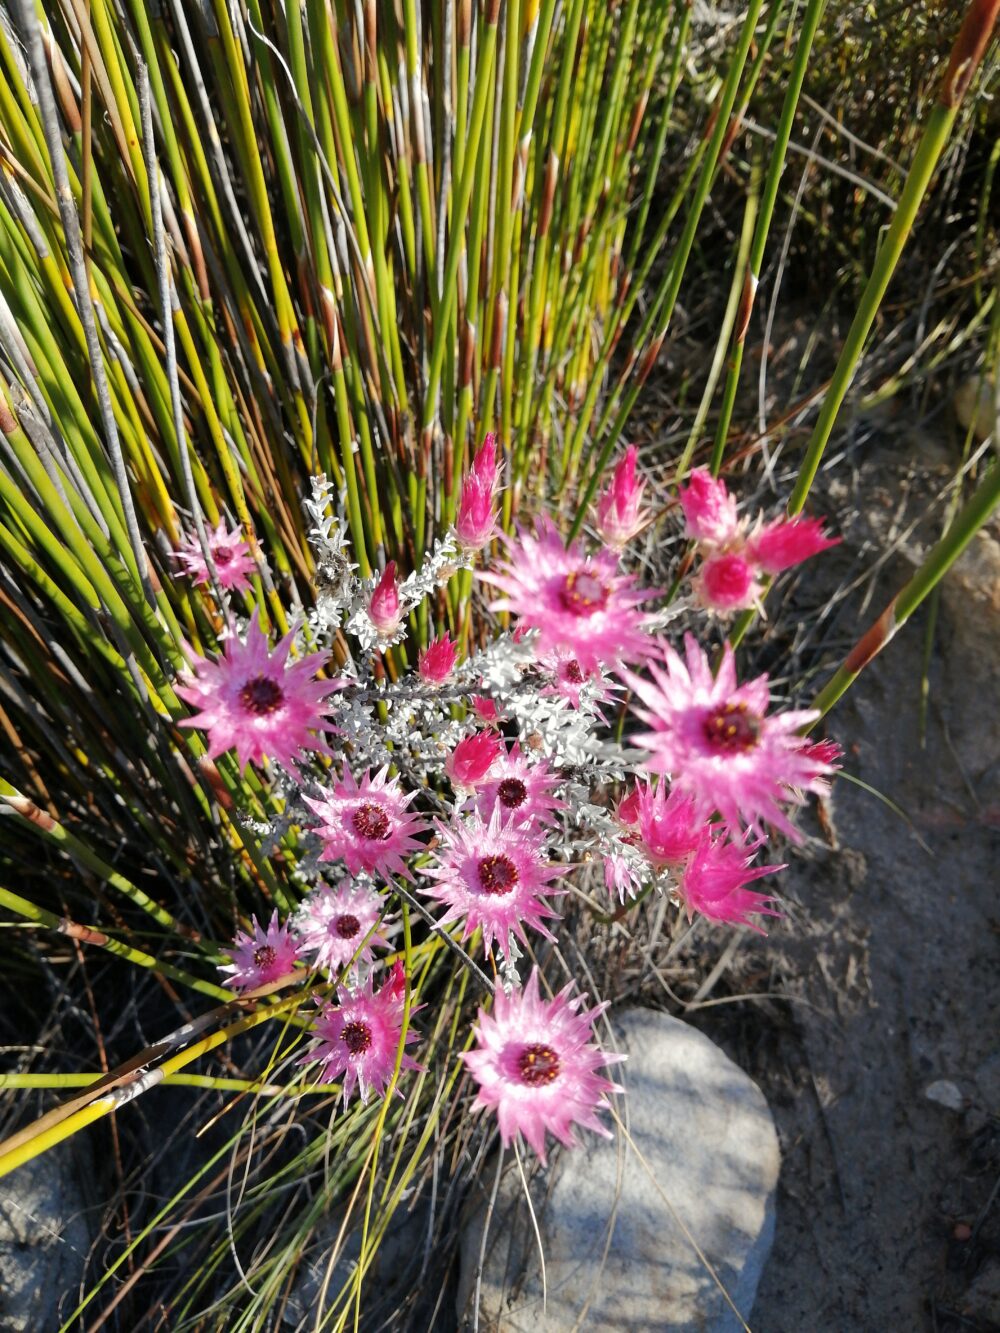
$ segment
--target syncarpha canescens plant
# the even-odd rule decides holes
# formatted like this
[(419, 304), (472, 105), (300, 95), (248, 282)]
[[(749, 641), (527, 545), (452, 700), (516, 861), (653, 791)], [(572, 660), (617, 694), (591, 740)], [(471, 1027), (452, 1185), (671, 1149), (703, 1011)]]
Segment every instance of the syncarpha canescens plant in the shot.
[(740, 842), (731, 840), (726, 833), (713, 837), (707, 830), (693, 853), (686, 861), (679, 876), (679, 891), (690, 920), (696, 912), (715, 922), (747, 926), (761, 934), (765, 933), (762, 927), (750, 918), (754, 915), (779, 916), (773, 896), (746, 889), (746, 884), (787, 868), (784, 864), (752, 867), (752, 862), (764, 841), (750, 839)]
[(623, 1089), (596, 1071), (624, 1058), (621, 1054), (602, 1051), (594, 1039), (594, 1023), (607, 1006), (604, 1002), (587, 1010), (585, 996), (572, 994), (576, 986), (571, 981), (551, 1000), (541, 999), (538, 969), (533, 968), (522, 990), (508, 995), (498, 990), (491, 1014), (481, 1007), (475, 1031), (477, 1047), (461, 1056), (479, 1087), (475, 1106), (495, 1112), (502, 1142), (506, 1148), (521, 1134), (545, 1164), (547, 1132), (568, 1147), (576, 1143), (574, 1127), (578, 1125), (609, 1138), (610, 1133), (597, 1114), (608, 1107), (607, 1096)]
[[(314, 1022), (314, 1045), (299, 1063), (319, 1063), (316, 1082), (327, 1083), (343, 1078), (343, 1102), (348, 1103), (356, 1087), (364, 1104), (372, 1094), (382, 1097), (387, 1092), (396, 1064), (402, 1032), (405, 994), (405, 976), (402, 964), (398, 962), (378, 990), (374, 990), (372, 974), (356, 989), (340, 987), (335, 1005), (320, 1002), (320, 1011)], [(421, 1065), (403, 1050), (400, 1069), (419, 1070)], [(418, 1034), (408, 1027), (403, 1043), (408, 1045), (418, 1040)]]
[(322, 841), (321, 861), (342, 860), (351, 874), (365, 871), (382, 875), (400, 874), (407, 878), (412, 877), (404, 859), (421, 846), (418, 836), (428, 825), (407, 809), (417, 792), (402, 792), (398, 776), (389, 778), (387, 765), (371, 777), (366, 769), (359, 784), (345, 765), (343, 778), (319, 797), (304, 796), (305, 803), (321, 820), (312, 830)]
[(227, 976), (224, 984), (240, 991), (251, 990), (283, 980), (290, 980), (298, 962), (299, 954), (296, 942), (291, 936), (289, 922), (279, 923), (278, 912), (274, 911), (266, 930), (262, 929), (255, 916), (251, 918), (252, 933), (239, 930), (230, 949), (231, 963), (220, 966), (219, 970)]
[(368, 614), (380, 637), (392, 637), (399, 627), (402, 616), (400, 598), (396, 578), (396, 562), (391, 560), (387, 564), (370, 598), (368, 606)]
[(551, 522), (540, 520), (534, 533), (522, 531), (507, 543), (504, 561), (497, 568), (481, 572), (479, 577), (505, 593), (493, 602), (491, 609), (510, 612), (519, 617), (521, 627), (537, 630), (537, 655), (562, 652), (575, 658), (582, 672), (594, 671), (601, 663), (634, 662), (647, 657), (652, 650), (646, 615), (638, 608), (657, 593), (639, 586), (636, 576), (619, 572), (617, 554), (603, 549), (590, 555), (577, 543), (567, 548)]
[(314, 889), (300, 906), (292, 923), (297, 936), (300, 953), (316, 967), (334, 972), (352, 963), (373, 963), (373, 950), (388, 948), (388, 940), (375, 929), (384, 915), (385, 903), (376, 892), (363, 884), (344, 880), (337, 886), (321, 885)]
[(560, 776), (551, 770), (545, 759), (528, 760), (516, 741), (509, 752), (503, 751), (478, 786), (476, 801), (477, 807), (484, 820), (489, 821), (495, 808), (499, 808), (502, 820), (512, 819), (515, 825), (535, 823), (546, 824), (552, 821), (553, 812), (566, 808), (565, 803), (551, 794), (561, 781)]
[(707, 655), (691, 635), (685, 635), (685, 659), (667, 644), (662, 644), (663, 664), (649, 662), (649, 680), (623, 668), (622, 677), (642, 702), (634, 711), (650, 728), (636, 736), (636, 743), (649, 750), (649, 770), (667, 775), (676, 789), (693, 797), (703, 818), (718, 812), (734, 833), (744, 824), (757, 827), (770, 823), (795, 841), (802, 840), (787, 816), (788, 806), (804, 804), (804, 792), (826, 793), (832, 766), (812, 751), (799, 730), (818, 716), (810, 709), (768, 715), (770, 692), (766, 674), (738, 686), (733, 650), (726, 643), (717, 675), (713, 675)]
[(421, 886), (423, 894), (447, 907), (441, 922), (464, 921), (464, 939), (481, 929), (487, 954), (495, 941), (502, 955), (509, 959), (513, 953), (512, 934), (527, 944), (526, 926), (550, 940), (554, 938), (545, 923), (558, 915), (544, 900), (566, 892), (552, 883), (566, 872), (566, 866), (550, 862), (541, 834), (526, 825), (516, 826), (510, 816), (503, 822), (502, 808), (497, 803), (487, 824), (477, 812), (448, 824), (437, 824), (439, 843), (435, 864), (423, 872), (435, 883)]
[(234, 747), (241, 769), (270, 757), (294, 771), (308, 751), (332, 754), (325, 740), (315, 733), (329, 725), (327, 698), (345, 685), (341, 679), (317, 680), (316, 675), (330, 657), (327, 651), (313, 652), (293, 662), (288, 661), (295, 630), (290, 630), (271, 652), (255, 608), (243, 640), (233, 633), (224, 643), (222, 656), (214, 660), (192, 654), (191, 669), (180, 677), (176, 693), (198, 711), (179, 722), (180, 727), (201, 729), (208, 734), (208, 755), (213, 758)]
[(641, 508), (646, 483), (636, 477), (638, 446), (630, 445), (614, 470), (609, 486), (597, 501), (596, 526), (598, 534), (605, 543), (614, 550), (622, 550), (648, 523), (650, 514)]
[[(240, 528), (229, 530), (224, 520), (220, 519), (215, 529), (206, 532), (210, 556), (215, 567), (215, 575), (221, 587), (244, 593), (250, 589), (250, 578), (257, 569)], [(197, 585), (210, 584), (211, 577), (198, 534), (190, 533), (172, 554), (183, 573)]]
[(686, 536), (697, 542), (702, 559), (692, 580), (692, 588), (700, 605), (723, 616), (758, 604), (762, 589), (760, 574), (776, 575), (839, 542), (823, 533), (821, 521), (809, 517), (778, 518), (767, 522), (759, 515), (753, 524), (738, 518), (735, 499), (730, 495), (724, 481), (713, 477), (707, 469), (694, 469), (679, 496), (685, 519)]

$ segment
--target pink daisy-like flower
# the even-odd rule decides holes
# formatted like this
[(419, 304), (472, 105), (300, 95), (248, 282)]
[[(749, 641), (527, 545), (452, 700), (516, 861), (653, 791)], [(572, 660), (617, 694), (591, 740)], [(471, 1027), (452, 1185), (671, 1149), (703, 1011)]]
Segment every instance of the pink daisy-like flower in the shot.
[(346, 767), (342, 779), (322, 798), (303, 797), (307, 805), (320, 817), (321, 823), (311, 829), (325, 844), (319, 860), (342, 859), (351, 875), (363, 870), (382, 875), (400, 874), (407, 879), (413, 878), (402, 859), (422, 846), (415, 836), (428, 827), (417, 816), (405, 810), (417, 793), (400, 791), (398, 776), (388, 780), (386, 765), (372, 779), (366, 769), (359, 785)]
[(323, 885), (314, 890), (300, 906), (293, 923), (299, 938), (299, 949), (311, 956), (315, 965), (333, 972), (352, 963), (372, 963), (374, 947), (388, 948), (388, 941), (376, 931), (369, 936), (382, 914), (383, 902), (379, 895), (365, 886), (344, 881), (336, 888)]
[(420, 651), (418, 659), (418, 672), (422, 680), (431, 684), (444, 684), (450, 679), (457, 659), (457, 644), (450, 640), (448, 634), (445, 633), (429, 644), (428, 648)]
[(581, 672), (593, 671), (599, 664), (642, 660), (652, 651), (639, 604), (658, 593), (637, 587), (635, 577), (618, 572), (616, 556), (610, 550), (587, 556), (576, 543), (567, 550), (552, 523), (540, 521), (535, 535), (521, 530), (517, 540), (507, 539), (507, 560), (499, 569), (481, 572), (478, 577), (497, 586), (505, 595), (491, 604), (492, 610), (506, 610), (521, 617), (521, 625), (539, 630), (537, 650), (539, 657), (560, 651), (576, 658)]
[(564, 653), (548, 655), (539, 665), (551, 679), (551, 683), (544, 686), (541, 691), (543, 695), (563, 697), (575, 710), (584, 706), (581, 692), (584, 686), (591, 686), (591, 706), (598, 717), (605, 721), (605, 714), (598, 704), (611, 701), (618, 686), (603, 675), (600, 669), (584, 672), (575, 657)]
[(275, 910), (266, 931), (261, 928), (255, 916), (251, 918), (253, 934), (238, 930), (230, 953), (231, 963), (218, 968), (221, 972), (230, 973), (224, 984), (240, 991), (251, 990), (291, 976), (299, 957), (295, 941), (290, 937), (288, 921), (280, 925)]
[(429, 897), (448, 906), (442, 922), (465, 919), (464, 939), (468, 937), (481, 927), (487, 955), (495, 939), (505, 959), (511, 956), (511, 932), (526, 944), (525, 924), (552, 940), (544, 920), (558, 916), (542, 899), (564, 893), (549, 882), (565, 873), (565, 867), (548, 861), (538, 836), (527, 826), (515, 827), (512, 818), (501, 824), (501, 807), (497, 804), (487, 825), (476, 811), (468, 818), (449, 825), (437, 824), (441, 844), (437, 852), (439, 865), (424, 872), (438, 883), (422, 890)]
[(460, 741), (449, 755), (445, 764), (445, 771), (456, 790), (464, 793), (476, 790), (485, 779), (504, 750), (503, 742), (496, 731), (489, 730), (474, 733)]
[(666, 785), (662, 780), (659, 784), (645, 783), (637, 784), (635, 795), (636, 817), (641, 848), (655, 867), (675, 867), (682, 864), (703, 840), (706, 828), (706, 819), (699, 813), (695, 799), (678, 789), (672, 789), (667, 794)]
[(665, 670), (653, 662), (648, 667), (653, 680), (646, 680), (623, 668), (621, 675), (646, 706), (635, 711), (652, 729), (634, 738), (651, 753), (648, 768), (669, 776), (675, 788), (693, 797), (702, 816), (717, 810), (730, 829), (738, 829), (742, 821), (752, 826), (767, 821), (796, 841), (802, 841), (781, 806), (804, 804), (804, 791), (825, 793), (831, 765), (812, 753), (798, 729), (819, 715), (813, 710), (797, 710), (767, 717), (769, 690), (766, 674), (738, 687), (733, 651), (727, 643), (718, 673), (714, 678), (707, 656), (690, 634), (685, 637), (686, 661), (664, 643)]
[[(322, 1004), (314, 1025), (316, 1044), (298, 1063), (306, 1064), (318, 1061), (323, 1065), (316, 1081), (329, 1084), (343, 1074), (343, 1099), (346, 1104), (357, 1085), (363, 1103), (372, 1092), (381, 1097), (385, 1095), (394, 1071), (402, 1028), (405, 990), (405, 977), (401, 963), (396, 963), (387, 981), (374, 993), (371, 974), (362, 988), (353, 992), (341, 987), (337, 1006)], [(418, 1070), (422, 1067), (404, 1051), (400, 1069)], [(419, 1038), (411, 1028), (404, 1039), (406, 1046)]]
[(636, 479), (638, 447), (631, 444), (614, 470), (611, 482), (597, 503), (597, 531), (609, 547), (620, 551), (646, 524), (650, 513), (640, 508), (646, 482)]
[(491, 1014), (480, 1008), (476, 1028), (477, 1049), (463, 1053), (462, 1057), (479, 1086), (475, 1107), (496, 1110), (503, 1146), (508, 1146), (521, 1133), (545, 1164), (547, 1131), (567, 1147), (576, 1146), (574, 1123), (606, 1136), (611, 1136), (596, 1114), (608, 1107), (607, 1094), (623, 1090), (595, 1071), (624, 1058), (621, 1054), (604, 1052), (594, 1043), (594, 1022), (607, 1006), (603, 1003), (587, 1010), (584, 995), (571, 996), (572, 981), (549, 1002), (540, 998), (538, 972), (533, 969), (522, 991), (506, 995), (498, 989)]
[(501, 755), (491, 769), (486, 780), (478, 788), (477, 807), (484, 820), (490, 820), (495, 806), (500, 808), (502, 820), (512, 819), (515, 825), (538, 823), (543, 824), (551, 823), (552, 811), (566, 808), (564, 802), (552, 796), (552, 790), (560, 783), (560, 778), (543, 759), (529, 764), (515, 741), (510, 752)]
[(343, 680), (316, 681), (314, 676), (330, 655), (325, 651), (310, 654), (289, 665), (287, 658), (296, 630), (294, 626), (270, 652), (255, 608), (244, 642), (234, 636), (225, 641), (222, 657), (213, 661), (194, 655), (193, 674), (183, 673), (175, 692), (198, 710), (193, 717), (181, 720), (178, 725), (208, 732), (208, 753), (211, 759), (235, 747), (241, 770), (251, 761), (259, 764), (267, 755), (294, 771), (305, 750), (332, 754), (326, 743), (313, 732), (327, 726), (324, 698), (347, 684)]
[[(215, 565), (218, 582), (223, 587), (246, 592), (250, 587), (249, 576), (255, 572), (256, 566), (240, 528), (229, 531), (221, 518), (215, 529), (206, 533), (210, 554)], [(192, 578), (196, 585), (209, 584), (210, 575), (198, 535), (194, 533), (187, 536), (173, 553), (173, 558), (181, 568), (181, 572)]]
[(603, 857), (605, 885), (611, 895), (617, 894), (621, 903), (625, 902), (626, 896), (635, 898), (643, 885), (637, 867), (626, 857), (618, 852), (611, 852)]
[(746, 889), (745, 885), (764, 876), (785, 869), (786, 865), (769, 865), (750, 869), (750, 864), (762, 844), (762, 840), (735, 842), (724, 836), (714, 837), (706, 835), (680, 874), (678, 887), (685, 904), (689, 921), (695, 911), (716, 922), (745, 925), (762, 934), (766, 933), (760, 925), (750, 920), (750, 914), (781, 916), (773, 906), (774, 897)]

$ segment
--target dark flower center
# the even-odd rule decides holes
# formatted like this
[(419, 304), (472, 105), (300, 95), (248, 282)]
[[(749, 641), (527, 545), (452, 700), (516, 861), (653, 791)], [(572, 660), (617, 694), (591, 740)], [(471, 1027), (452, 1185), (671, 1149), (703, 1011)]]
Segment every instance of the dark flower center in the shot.
[(360, 923), (357, 917), (349, 914), (343, 914), (335, 919), (333, 923), (332, 922), (334, 931), (340, 938), (349, 939), (355, 936), (359, 931), (360, 927)]
[(509, 809), (515, 809), (523, 804), (527, 796), (527, 788), (522, 780), (514, 778), (509, 778), (501, 781), (498, 786), (497, 795), (502, 805)]
[(704, 737), (714, 749), (727, 753), (743, 752), (754, 748), (759, 738), (760, 718), (749, 710), (746, 703), (728, 703), (706, 715), (703, 724)]
[(269, 945), (264, 945), (259, 947), (254, 951), (253, 958), (254, 963), (257, 968), (264, 970), (273, 966), (277, 960), (277, 954), (275, 949)]
[(534, 1044), (524, 1048), (518, 1059), (518, 1069), (522, 1082), (532, 1087), (543, 1086), (552, 1083), (560, 1074), (560, 1064), (558, 1056), (552, 1048), (543, 1044)]
[(369, 840), (378, 841), (384, 841), (389, 837), (390, 829), (390, 821), (383, 807), (376, 803), (366, 802), (355, 809), (352, 815), (352, 825), (359, 836)]
[(574, 684), (580, 684), (584, 683), (584, 676), (578, 662), (574, 659), (565, 666), (565, 679)]
[(610, 595), (610, 588), (592, 574), (584, 570), (576, 570), (566, 576), (560, 595), (564, 608), (579, 616), (589, 615), (604, 608)]
[(212, 547), (211, 552), (213, 559), (217, 565), (225, 566), (231, 562), (234, 557), (234, 552), (228, 547), (224, 546)]
[(239, 692), (239, 702), (246, 711), (263, 716), (273, 713), (283, 704), (284, 696), (280, 685), (270, 677), (258, 676), (247, 681)]
[(341, 1033), (341, 1038), (351, 1054), (356, 1056), (364, 1053), (370, 1048), (372, 1041), (372, 1034), (370, 1026), (366, 1023), (361, 1021), (355, 1021), (345, 1025)]
[(518, 871), (512, 860), (504, 855), (495, 855), (481, 859), (478, 864), (478, 873), (482, 889), (489, 894), (505, 894), (518, 883)]

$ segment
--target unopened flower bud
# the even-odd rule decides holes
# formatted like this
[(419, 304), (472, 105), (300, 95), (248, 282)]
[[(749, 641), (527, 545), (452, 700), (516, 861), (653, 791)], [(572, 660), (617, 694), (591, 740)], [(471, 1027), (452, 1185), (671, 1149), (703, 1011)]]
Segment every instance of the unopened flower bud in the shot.
[(459, 789), (474, 790), (485, 778), (504, 749), (503, 741), (496, 732), (488, 730), (476, 733), (460, 741), (446, 761), (445, 770), (453, 785)]
[(381, 635), (391, 635), (398, 627), (401, 619), (399, 594), (396, 582), (396, 561), (388, 561), (379, 583), (372, 594), (369, 604), (368, 613), (375, 627)]
[(427, 649), (421, 651), (418, 660), (418, 673), (424, 681), (435, 684), (442, 684), (449, 680), (455, 665), (457, 654), (457, 647), (446, 633), (439, 638), (431, 642)]

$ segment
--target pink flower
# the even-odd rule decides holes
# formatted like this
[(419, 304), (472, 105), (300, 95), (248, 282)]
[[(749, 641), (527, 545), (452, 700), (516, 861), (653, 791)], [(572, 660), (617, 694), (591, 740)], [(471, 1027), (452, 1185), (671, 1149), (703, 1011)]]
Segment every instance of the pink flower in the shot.
[[(394, 1071), (401, 1038), (405, 995), (405, 980), (402, 964), (398, 962), (378, 992), (374, 992), (371, 974), (362, 988), (353, 992), (344, 988), (338, 990), (338, 1005), (322, 1004), (314, 1025), (316, 1039), (313, 1047), (298, 1063), (307, 1064), (318, 1060), (322, 1065), (316, 1081), (329, 1084), (343, 1073), (343, 1100), (347, 1103), (356, 1085), (365, 1104), (372, 1092), (381, 1097), (386, 1094)], [(400, 1069), (420, 1070), (420, 1066), (404, 1051)], [(407, 1030), (404, 1046), (418, 1040), (415, 1031)]]
[(746, 544), (747, 556), (764, 572), (774, 575), (824, 550), (839, 544), (840, 539), (826, 537), (819, 519), (797, 517), (790, 519), (776, 519), (766, 524), (750, 536)]
[(649, 517), (649, 513), (640, 509), (646, 482), (636, 480), (637, 446), (631, 445), (626, 450), (624, 458), (617, 464), (608, 488), (600, 498), (597, 505), (597, 531), (609, 547), (619, 551), (644, 527)]
[(809, 757), (834, 768), (840, 768), (839, 761), (843, 756), (843, 749), (836, 741), (827, 738), (809, 742), (803, 747), (803, 752)]
[(686, 521), (686, 533), (690, 538), (720, 546), (727, 544), (737, 535), (739, 529), (735, 500), (729, 495), (724, 482), (713, 477), (707, 469), (699, 468), (690, 473), (687, 487), (681, 490), (679, 497)]
[(522, 991), (506, 995), (498, 989), (491, 1014), (480, 1008), (476, 1030), (477, 1048), (461, 1055), (479, 1086), (475, 1107), (496, 1110), (502, 1142), (506, 1148), (521, 1133), (545, 1164), (547, 1130), (566, 1146), (576, 1146), (574, 1123), (611, 1137), (596, 1113), (608, 1107), (607, 1094), (623, 1090), (595, 1071), (623, 1058), (619, 1054), (602, 1052), (594, 1042), (594, 1022), (607, 1006), (603, 1004), (585, 1010), (585, 996), (570, 996), (572, 981), (549, 1002), (540, 998), (538, 971), (533, 969)]
[(323, 885), (314, 890), (299, 907), (293, 923), (299, 938), (299, 949), (312, 956), (314, 965), (332, 972), (352, 963), (372, 963), (374, 947), (388, 948), (388, 942), (380, 933), (372, 932), (383, 911), (383, 901), (377, 893), (359, 884), (343, 881), (336, 889)]
[(454, 787), (461, 791), (474, 791), (483, 781), (504, 749), (503, 741), (495, 731), (488, 730), (475, 733), (459, 742), (446, 760), (445, 770)]
[(414, 835), (424, 832), (426, 826), (417, 816), (406, 812), (406, 806), (416, 797), (416, 792), (403, 793), (399, 788), (398, 776), (386, 781), (387, 765), (371, 780), (366, 769), (359, 786), (346, 766), (342, 780), (320, 799), (303, 797), (304, 801), (321, 819), (321, 824), (311, 829), (323, 840), (324, 846), (320, 861), (342, 859), (351, 875), (363, 870), (382, 875), (400, 874), (407, 879), (413, 879), (402, 859), (422, 846)]
[(496, 702), (489, 697), (478, 695), (473, 695), (471, 701), (475, 713), (481, 720), (491, 725), (495, 725), (499, 720), (499, 712)]
[(230, 953), (231, 963), (218, 968), (222, 972), (232, 973), (223, 983), (240, 991), (255, 989), (291, 977), (299, 957), (295, 942), (290, 938), (288, 921), (279, 926), (277, 910), (275, 911), (266, 931), (262, 930), (255, 916), (251, 918), (253, 934), (238, 930)]
[(424, 872), (438, 883), (422, 892), (449, 907), (441, 922), (465, 919), (464, 939), (481, 927), (487, 955), (495, 939), (504, 958), (511, 955), (511, 932), (526, 943), (525, 924), (551, 940), (553, 938), (543, 921), (557, 916), (542, 899), (565, 892), (551, 886), (550, 881), (565, 873), (565, 867), (549, 862), (536, 834), (527, 826), (515, 827), (511, 819), (502, 825), (500, 807), (496, 805), (488, 826), (476, 811), (469, 818), (449, 825), (437, 824), (440, 841), (438, 866)]
[(460, 546), (469, 551), (481, 549), (492, 539), (496, 532), (497, 512), (494, 505), (497, 479), (496, 434), (490, 431), (486, 436), (463, 483), (456, 523), (456, 533)]
[(785, 869), (785, 865), (764, 866), (748, 869), (762, 841), (733, 842), (724, 836), (713, 838), (707, 833), (679, 877), (679, 890), (687, 909), (688, 920), (696, 911), (714, 921), (747, 926), (764, 935), (763, 928), (749, 919), (751, 913), (775, 916), (782, 915), (771, 906), (774, 897), (745, 889), (745, 885), (763, 876)]
[(621, 903), (625, 902), (626, 896), (635, 898), (642, 886), (641, 878), (636, 867), (627, 857), (615, 851), (603, 857), (605, 885), (611, 895), (617, 894)]
[(706, 819), (699, 815), (695, 800), (678, 789), (673, 789), (667, 794), (665, 782), (659, 784), (645, 783), (638, 784), (634, 796), (641, 847), (652, 864), (658, 867), (678, 867), (697, 848), (705, 833)]
[(268, 755), (294, 771), (305, 749), (332, 754), (325, 742), (313, 734), (314, 729), (328, 726), (323, 699), (346, 684), (343, 680), (318, 681), (312, 678), (330, 655), (326, 651), (310, 654), (289, 665), (287, 659), (296, 628), (284, 636), (271, 654), (255, 608), (244, 643), (234, 636), (226, 640), (222, 657), (214, 661), (194, 656), (193, 674), (183, 673), (175, 692), (199, 711), (178, 723), (182, 727), (200, 728), (208, 733), (208, 754), (212, 759), (235, 746), (241, 770), (251, 761), (259, 764)]
[(432, 641), (427, 649), (420, 651), (418, 659), (418, 670), (420, 678), (429, 683), (438, 684), (446, 683), (450, 678), (456, 662), (457, 652), (457, 645), (449, 639), (448, 633), (444, 633), (439, 638)]
[(618, 803), (616, 807), (614, 817), (625, 829), (638, 827), (640, 807), (641, 789), (644, 784), (636, 784)]
[(477, 807), (484, 820), (489, 820), (495, 807), (499, 807), (502, 820), (511, 819), (515, 825), (550, 824), (553, 811), (567, 808), (564, 802), (553, 797), (551, 793), (561, 780), (558, 774), (553, 772), (544, 760), (528, 763), (516, 742), (509, 753), (503, 752), (478, 788)]
[(600, 668), (586, 672), (582, 671), (579, 663), (575, 657), (562, 653), (556, 653), (545, 658), (540, 664), (546, 673), (551, 677), (552, 683), (543, 687), (541, 694), (546, 695), (561, 696), (576, 710), (583, 706), (581, 691), (585, 685), (591, 686), (590, 705), (596, 716), (604, 720), (606, 716), (597, 704), (612, 701), (616, 685), (603, 676)]
[[(240, 528), (228, 531), (224, 520), (220, 519), (215, 529), (207, 533), (209, 549), (220, 586), (242, 592), (250, 590), (249, 576), (256, 572), (256, 566)], [(191, 577), (196, 585), (209, 584), (210, 576), (198, 536), (196, 532), (187, 536), (172, 555), (183, 573)]]
[(702, 563), (693, 582), (695, 594), (700, 604), (708, 609), (724, 614), (754, 606), (762, 590), (755, 577), (754, 568), (743, 555), (733, 552), (712, 555)]
[(606, 550), (588, 557), (577, 544), (567, 549), (552, 524), (542, 520), (535, 534), (520, 531), (518, 541), (507, 539), (507, 560), (498, 571), (483, 571), (478, 577), (499, 587), (506, 595), (492, 603), (491, 610), (507, 610), (522, 617), (522, 625), (538, 629), (538, 656), (560, 651), (576, 658), (582, 673), (594, 670), (600, 662), (633, 661), (646, 657), (652, 651), (639, 604), (657, 593), (638, 588), (634, 576), (618, 573), (616, 556)]
[(832, 771), (830, 765), (811, 753), (797, 730), (819, 714), (805, 709), (768, 717), (769, 689), (766, 675), (737, 687), (734, 654), (727, 643), (715, 678), (704, 652), (690, 635), (685, 636), (686, 664), (673, 649), (664, 644), (665, 669), (650, 663), (651, 681), (623, 669), (621, 675), (646, 706), (635, 711), (652, 729), (634, 739), (652, 753), (647, 766), (654, 772), (669, 774), (675, 789), (690, 794), (704, 817), (717, 809), (731, 829), (738, 829), (741, 819), (752, 826), (767, 821), (796, 841), (801, 841), (781, 806), (804, 804), (803, 791), (826, 792), (823, 776)]
[(401, 621), (400, 601), (396, 579), (396, 561), (389, 561), (386, 565), (379, 582), (371, 595), (368, 608), (368, 614), (381, 637), (394, 635)]

